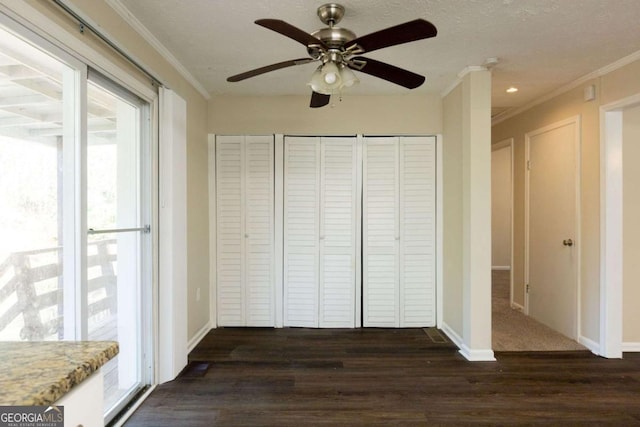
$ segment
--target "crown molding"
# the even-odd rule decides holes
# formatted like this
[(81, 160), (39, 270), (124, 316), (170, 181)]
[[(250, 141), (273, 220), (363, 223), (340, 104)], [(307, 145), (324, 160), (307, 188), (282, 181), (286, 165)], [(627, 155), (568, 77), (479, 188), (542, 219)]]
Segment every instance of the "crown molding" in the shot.
[(175, 68), (182, 77), (186, 79), (207, 101), (212, 97), (201, 83), (189, 72), (167, 48), (146, 28), (120, 0), (105, 0), (108, 5), (126, 22), (146, 41), (169, 63)]
[(583, 76), (535, 100), (518, 108), (507, 110), (495, 116), (492, 120), (492, 126), (496, 125), (506, 120), (524, 112), (534, 107), (580, 86), (589, 81), (603, 76), (619, 69), (636, 61), (640, 60), (640, 50), (639, 50), (599, 69)]
[(464, 77), (468, 74), (472, 72), (482, 71), (486, 71), (489, 69), (484, 66), (467, 66), (457, 74), (457, 78), (441, 93), (441, 98), (443, 98), (450, 94), (462, 81)]

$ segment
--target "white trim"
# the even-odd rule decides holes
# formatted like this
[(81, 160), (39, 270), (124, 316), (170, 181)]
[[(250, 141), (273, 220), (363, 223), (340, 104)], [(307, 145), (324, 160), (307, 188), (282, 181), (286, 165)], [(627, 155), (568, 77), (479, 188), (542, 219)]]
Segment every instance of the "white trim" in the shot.
[(577, 341), (581, 344), (586, 347), (592, 352), (595, 354), (600, 355), (600, 347), (598, 343), (588, 338), (583, 336), (579, 336)]
[(458, 334), (444, 321), (441, 329), (459, 349), (459, 353), (469, 361), (473, 362), (488, 361), (496, 361), (493, 350), (489, 349), (477, 350), (478, 349), (473, 350), (469, 349)]
[(511, 154), (510, 162), (511, 176), (511, 189), (510, 187), (511, 195), (511, 205), (510, 207), (511, 211), (510, 220), (511, 224), (510, 239), (510, 278), (509, 276), (510, 284), (510, 302), (512, 307), (517, 306), (521, 312), (524, 312), (524, 307), (521, 305), (514, 302), (514, 285), (515, 263), (515, 237), (514, 239), (515, 233), (515, 143), (514, 138), (509, 138), (509, 143)]
[(524, 112), (534, 107), (571, 90), (593, 79), (603, 76), (626, 66), (636, 61), (640, 60), (640, 50), (639, 50), (597, 70), (583, 76), (525, 105), (512, 110), (510, 109), (496, 115), (492, 120), (492, 126), (496, 125), (506, 120)]
[(216, 171), (215, 148), (216, 134), (208, 134), (208, 161), (209, 215), (209, 286), (210, 284), (209, 294), (210, 312), (208, 325), (213, 328), (217, 328), (217, 233), (217, 220), (216, 215), (217, 209), (216, 205), (217, 201), (216, 196)]
[(187, 236), (186, 159), (186, 102), (174, 92), (165, 88), (160, 88), (159, 178), (160, 205), (159, 210), (159, 305), (158, 309), (159, 321), (159, 329), (158, 375), (157, 382), (162, 383), (174, 379), (187, 364), (188, 356), (187, 350), (188, 332), (187, 312), (188, 308), (187, 295)]
[(510, 271), (511, 269), (511, 267), (509, 266), (492, 266), (491, 268), (492, 270), (501, 271)]
[[(210, 100), (211, 97), (209, 93), (204, 87), (180, 62), (126, 7), (120, 0), (104, 0), (129, 26), (130, 26), (166, 60), (172, 66), (177, 70), (179, 74), (193, 86), (206, 100)], [(113, 43), (126, 52), (122, 45), (112, 37), (105, 33)], [(71, 2), (68, 0), (63, 0), (66, 4)], [(127, 51), (127, 54), (138, 60)]]
[(137, 399), (135, 401), (131, 407), (113, 424), (113, 427), (122, 427), (139, 407), (142, 405), (147, 398), (155, 389), (157, 385), (151, 385), (144, 393), (144, 394)]
[(362, 327), (362, 250), (362, 228), (363, 216), (362, 212), (363, 180), (363, 151), (364, 137), (360, 134), (356, 134), (356, 160), (357, 164), (356, 177), (356, 237), (355, 244), (356, 254), (356, 268), (355, 311), (355, 327), (358, 328)]
[(274, 288), (275, 294), (275, 327), (279, 328), (283, 328), (284, 276), (284, 263), (283, 259), (284, 241), (284, 160), (284, 134), (276, 134), (274, 137), (274, 156), (275, 160), (274, 171), (274, 210), (274, 218), (275, 224), (274, 231), (275, 235), (274, 248), (275, 278)]
[(514, 138), (508, 138), (491, 145), (491, 150), (494, 151), (509, 147), (512, 147)]
[(469, 361), (474, 362), (479, 362), (496, 361), (494, 353), (492, 349), (484, 349), (480, 350), (476, 349), (472, 350), (467, 347), (464, 343), (459, 352), (463, 356)]
[(445, 90), (441, 92), (441, 98), (448, 96), (458, 85), (462, 83), (464, 77), (468, 74), (472, 72), (482, 71), (486, 71), (489, 69), (484, 66), (467, 66), (457, 74), (457, 77)]
[(443, 273), (444, 269), (443, 250), (443, 239), (444, 233), (443, 218), (444, 218), (443, 203), (443, 136), (439, 134), (435, 136), (436, 140), (436, 266), (436, 324), (439, 329), (443, 324), (444, 298), (444, 292)]
[(625, 352), (640, 352), (640, 342), (626, 342), (622, 343), (622, 351)]
[(443, 331), (448, 337), (459, 349), (462, 348), (463, 344), (464, 344), (462, 339), (459, 334), (457, 334), (453, 328), (451, 328), (443, 319), (441, 327), (437, 329), (439, 329)]
[(467, 66), (457, 74), (457, 79), (461, 80), (468, 74), (472, 72), (485, 71), (489, 69), (484, 66)]
[(192, 338), (188, 340), (187, 347), (187, 353), (191, 353), (191, 352), (206, 336), (212, 329), (211, 322), (207, 322), (201, 329), (196, 332)]
[(599, 355), (610, 358), (621, 358), (623, 350), (622, 338), (623, 264), (622, 256), (623, 228), (623, 176), (622, 159), (623, 139), (622, 134), (623, 124), (622, 109), (640, 104), (640, 94), (634, 95), (600, 107), (600, 228), (601, 232), (600, 245), (600, 330)]

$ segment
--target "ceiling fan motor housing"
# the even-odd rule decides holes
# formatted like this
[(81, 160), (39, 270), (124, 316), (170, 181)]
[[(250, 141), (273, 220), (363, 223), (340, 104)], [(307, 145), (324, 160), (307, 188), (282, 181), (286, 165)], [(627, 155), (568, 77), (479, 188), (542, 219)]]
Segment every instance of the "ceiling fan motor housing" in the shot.
[(342, 5), (335, 3), (328, 3), (319, 7), (317, 11), (317, 15), (323, 23), (327, 25), (332, 26), (340, 22), (343, 17), (345, 13), (345, 9)]

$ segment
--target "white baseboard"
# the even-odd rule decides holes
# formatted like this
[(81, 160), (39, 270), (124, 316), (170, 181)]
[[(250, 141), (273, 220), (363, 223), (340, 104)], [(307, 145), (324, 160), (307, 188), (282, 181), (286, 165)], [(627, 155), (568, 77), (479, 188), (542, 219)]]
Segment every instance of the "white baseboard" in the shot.
[(583, 336), (579, 336), (578, 341), (581, 344), (586, 347), (592, 352), (597, 355), (600, 355), (600, 346), (597, 342)]
[(492, 270), (497, 270), (510, 271), (511, 269), (511, 267), (509, 266), (492, 266)]
[(469, 349), (466, 345), (462, 345), (464, 346), (460, 349), (460, 353), (468, 360), (473, 362), (492, 361), (496, 361), (493, 350), (491, 349)]
[(442, 323), (442, 330), (455, 345), (459, 348), (461, 348), (463, 344), (462, 338), (443, 320)]
[(459, 335), (448, 325), (443, 320), (442, 325), (442, 330), (459, 349), (459, 352), (468, 360), (473, 362), (484, 361), (495, 361), (493, 350), (489, 349), (469, 349)]
[(625, 352), (640, 352), (640, 342), (626, 342), (622, 343), (622, 351)]
[(188, 342), (187, 347), (187, 352), (190, 353), (202, 340), (212, 328), (210, 322), (209, 322), (203, 326)]

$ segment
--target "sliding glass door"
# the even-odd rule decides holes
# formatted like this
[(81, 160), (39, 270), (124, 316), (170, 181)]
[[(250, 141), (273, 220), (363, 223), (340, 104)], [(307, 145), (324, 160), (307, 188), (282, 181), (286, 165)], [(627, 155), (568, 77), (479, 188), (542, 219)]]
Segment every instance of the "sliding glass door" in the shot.
[(101, 340), (118, 341), (121, 353), (104, 367), (105, 416), (108, 421), (142, 388), (152, 381), (152, 246), (150, 229), (151, 219), (151, 120), (149, 103), (41, 39), (0, 16), (0, 237), (0, 340), (34, 341), (49, 340)]
[(149, 108), (147, 103), (95, 73), (90, 73), (87, 91), (88, 97), (86, 164), (86, 210), (87, 220), (86, 261), (86, 293), (82, 296), (86, 316), (86, 332), (89, 340), (111, 340), (119, 342), (120, 354), (103, 367), (105, 400), (105, 409), (118, 408), (144, 384), (145, 370), (151, 367), (145, 356), (144, 311), (145, 290), (149, 288), (150, 230), (150, 181), (147, 177), (150, 171), (146, 146)]

